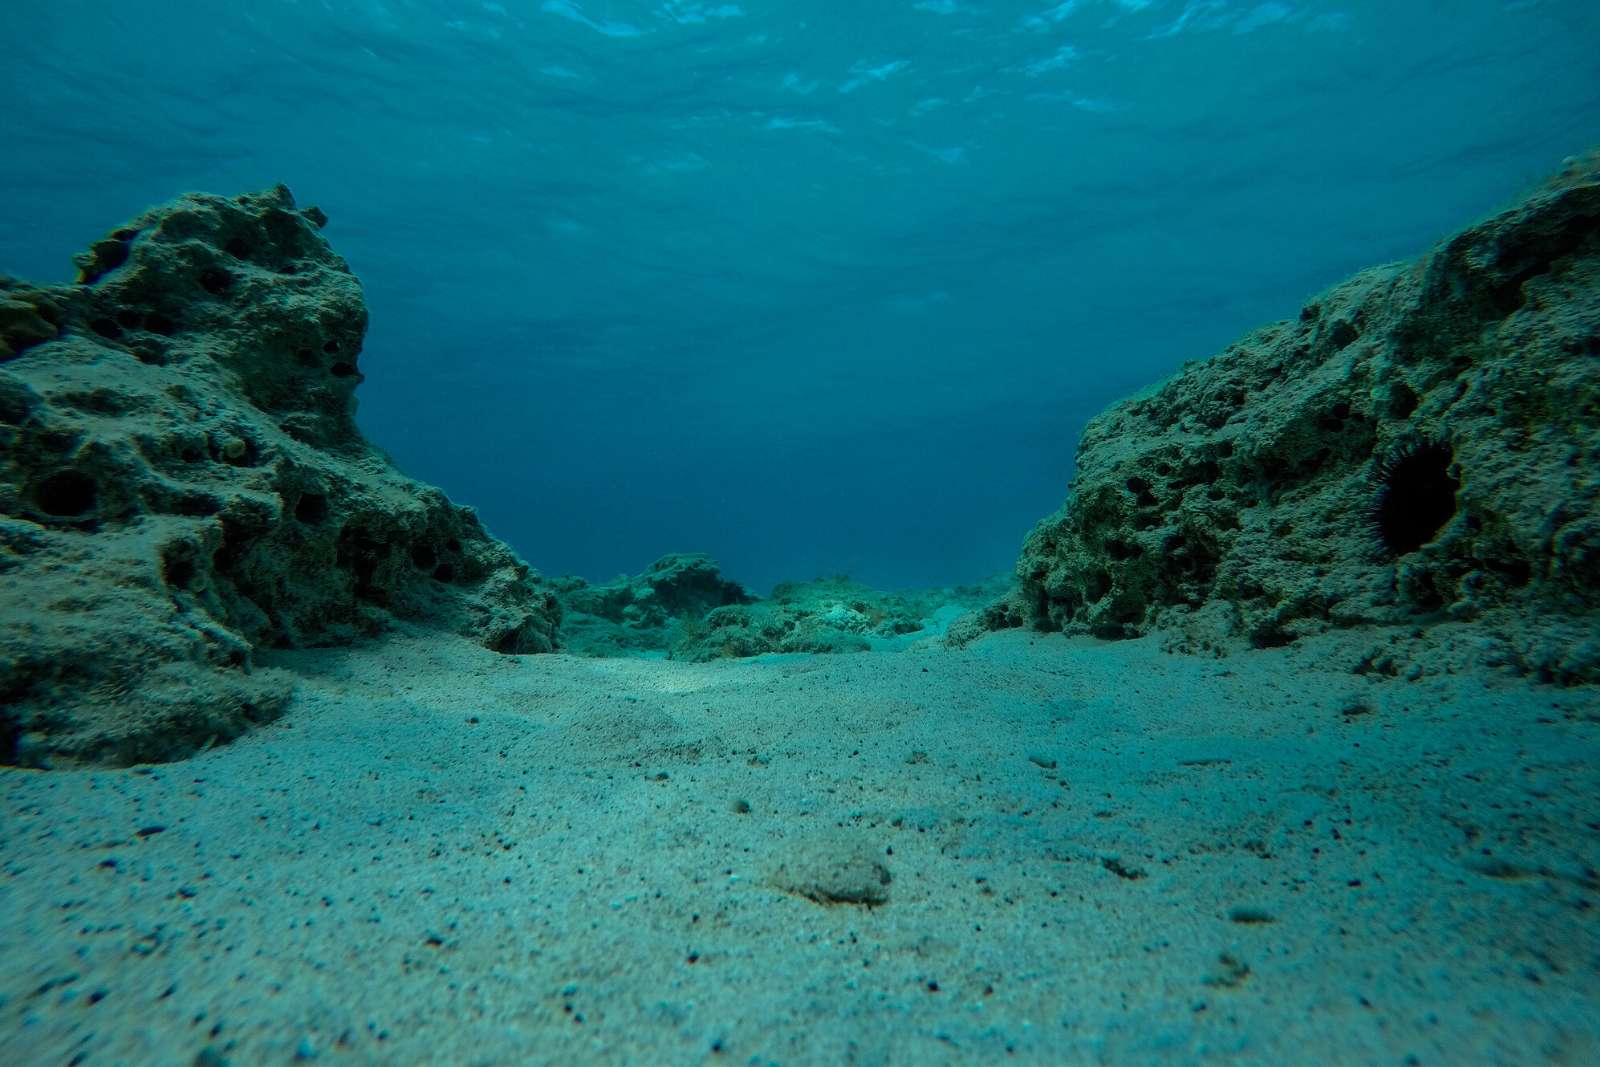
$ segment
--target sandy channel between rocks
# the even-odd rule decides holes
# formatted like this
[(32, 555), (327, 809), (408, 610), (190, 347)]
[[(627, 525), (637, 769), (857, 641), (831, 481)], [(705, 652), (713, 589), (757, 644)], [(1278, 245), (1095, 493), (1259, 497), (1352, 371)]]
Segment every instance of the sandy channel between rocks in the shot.
[(112, 771), (0, 771), (0, 1046), (13, 1064), (486, 1064), (1390, 1063), (1600, 1063), (1600, 694), (1479, 673), (1408, 681), (1352, 676), (1338, 636), (1220, 659), (1167, 655), (1154, 639), (1109, 643), (1006, 631), (960, 651), (933, 649), (711, 663), (496, 655), (458, 638), (402, 632), (377, 645), (272, 656), (303, 677), (289, 713), (277, 723), (185, 762)]

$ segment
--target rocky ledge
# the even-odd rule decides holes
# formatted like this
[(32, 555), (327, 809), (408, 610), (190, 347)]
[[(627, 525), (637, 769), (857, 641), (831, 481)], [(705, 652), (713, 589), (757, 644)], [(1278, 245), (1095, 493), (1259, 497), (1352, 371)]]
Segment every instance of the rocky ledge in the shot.
[(1017, 566), (1018, 594), (982, 620), (989, 627), (1021, 623), (1115, 638), (1165, 631), (1184, 649), (1283, 645), (1325, 629), (1406, 625), (1411, 636), (1383, 639), (1352, 668), (1417, 676), (1430, 670), (1423, 632), (1455, 633), (1458, 653), (1563, 683), (1600, 680), (1600, 362), (1600, 154), (1589, 154), (1510, 208), (1444, 242), (1417, 262), (1369, 269), (1313, 299), (1294, 319), (1270, 325), (1095, 417), (1082, 435), (1068, 501), (1029, 535)]
[(326, 219), (315, 207), (298, 210), (287, 188), (234, 198), (192, 194), (139, 216), (78, 256), (78, 285), (40, 287), (0, 278), (0, 763), (36, 765), (174, 759), (278, 715), (289, 697), (289, 678), (252, 667), (253, 649), (343, 643), (379, 631), (396, 618), (438, 625), (505, 653), (553, 649), (561, 610), (553, 593), (510, 549), (487, 534), (471, 509), (452, 505), (439, 490), (404, 477), (357, 430), (352, 416), (367, 315), (358, 280), (319, 232)]

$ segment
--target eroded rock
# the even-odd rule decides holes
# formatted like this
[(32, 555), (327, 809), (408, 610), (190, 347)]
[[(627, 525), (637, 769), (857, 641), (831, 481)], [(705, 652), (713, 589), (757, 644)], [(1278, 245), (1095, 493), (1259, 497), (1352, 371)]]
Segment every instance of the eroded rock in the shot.
[(1122, 638), (1165, 628), (1189, 629), (1198, 645), (1241, 638), (1257, 646), (1280, 645), (1328, 628), (1472, 620), (1517, 648), (1521, 667), (1563, 681), (1600, 680), (1582, 650), (1552, 647), (1550, 620), (1592, 615), (1600, 605), (1600, 155), (1591, 153), (1515, 206), (1459, 234), (1416, 263), (1370, 269), (1316, 297), (1294, 320), (1272, 324), (1095, 417), (1084, 431), (1068, 503), (1032, 531), (1017, 565), (1021, 602), (1037, 626)]
[(487, 534), (473, 511), (400, 474), (357, 431), (352, 415), (367, 316), (359, 282), (318, 231), (325, 216), (297, 208), (286, 188), (235, 198), (191, 194), (142, 215), (79, 255), (80, 285), (45, 287), (0, 282), (0, 744), (0, 762), (140, 761), (176, 758), (278, 715), (289, 695), (288, 678), (251, 668), (254, 648), (340, 643), (380, 631), (395, 617), (439, 625), (506, 653), (552, 650), (561, 609), (550, 590), (508, 548)]

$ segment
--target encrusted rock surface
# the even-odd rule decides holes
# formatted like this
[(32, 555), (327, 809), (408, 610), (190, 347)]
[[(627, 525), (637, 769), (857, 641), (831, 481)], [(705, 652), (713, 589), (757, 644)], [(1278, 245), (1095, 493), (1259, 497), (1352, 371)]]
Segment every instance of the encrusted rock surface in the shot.
[(569, 575), (552, 580), (564, 606), (562, 646), (586, 655), (610, 655), (666, 648), (668, 629), (683, 619), (699, 618), (718, 606), (748, 603), (755, 599), (743, 586), (723, 576), (717, 563), (704, 554), (679, 553), (662, 556), (638, 576), (621, 576), (609, 582), (593, 583)]
[(0, 762), (43, 764), (171, 759), (277, 715), (288, 697), (288, 678), (252, 668), (252, 649), (346, 642), (402, 618), (449, 628), (502, 652), (551, 651), (561, 610), (552, 592), (505, 546), (487, 535), (472, 510), (452, 505), (438, 490), (404, 477), (355, 429), (353, 397), (367, 318), (359, 282), (318, 231), (326, 218), (314, 207), (299, 211), (286, 188), (236, 198), (190, 195), (145, 213), (78, 256), (79, 285), (36, 287), (0, 278)]
[[(1415, 263), (1372, 268), (1316, 297), (1293, 321), (1275, 323), (1095, 417), (1082, 435), (1069, 500), (1029, 535), (1017, 567), (1020, 612), (1038, 626), (1120, 638), (1170, 628), (1179, 647), (1283, 644), (1318, 630), (1389, 623), (1471, 629), (1481, 656), (1561, 683), (1600, 679), (1600, 646), (1593, 614), (1600, 608), (1600, 154), (1579, 159), (1519, 204), (1455, 236)], [(1438, 522), (1420, 513), (1423, 493), (1391, 491), (1382, 521), (1414, 511), (1420, 543), (1386, 543), (1376, 523), (1387, 463), (1419, 447), (1445, 457), (1433, 483), (1447, 485)], [(1405, 670), (1403, 655), (1365, 663), (1368, 669)]]
[(694, 620), (687, 620), (677, 633), (669, 651), (671, 658), (697, 662), (775, 653), (843, 653), (899, 647), (910, 641), (943, 633), (943, 616), (953, 617), (990, 599), (996, 591), (992, 585), (935, 589), (902, 594), (875, 590), (843, 576), (777, 584), (769, 599), (717, 608)]
[(898, 594), (872, 589), (841, 576), (778, 584), (769, 598), (761, 598), (723, 576), (715, 561), (699, 553), (663, 556), (641, 574), (594, 585), (574, 576), (551, 579), (564, 607), (560, 637), (562, 650), (593, 657), (661, 653), (671, 658), (699, 662), (774, 653), (832, 653), (891, 647), (944, 630), (945, 618), (994, 598), (1002, 583)]

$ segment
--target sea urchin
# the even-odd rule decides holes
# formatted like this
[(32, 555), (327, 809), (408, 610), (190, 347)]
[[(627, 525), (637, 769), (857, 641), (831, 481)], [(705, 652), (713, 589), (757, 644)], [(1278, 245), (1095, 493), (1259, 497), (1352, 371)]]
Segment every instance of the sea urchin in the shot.
[(1450, 472), (1454, 457), (1451, 445), (1440, 441), (1414, 439), (1395, 446), (1375, 465), (1372, 476), (1373, 493), (1367, 517), (1369, 528), (1388, 555), (1398, 557), (1415, 551), (1433, 539), (1455, 513), (1459, 481)]

